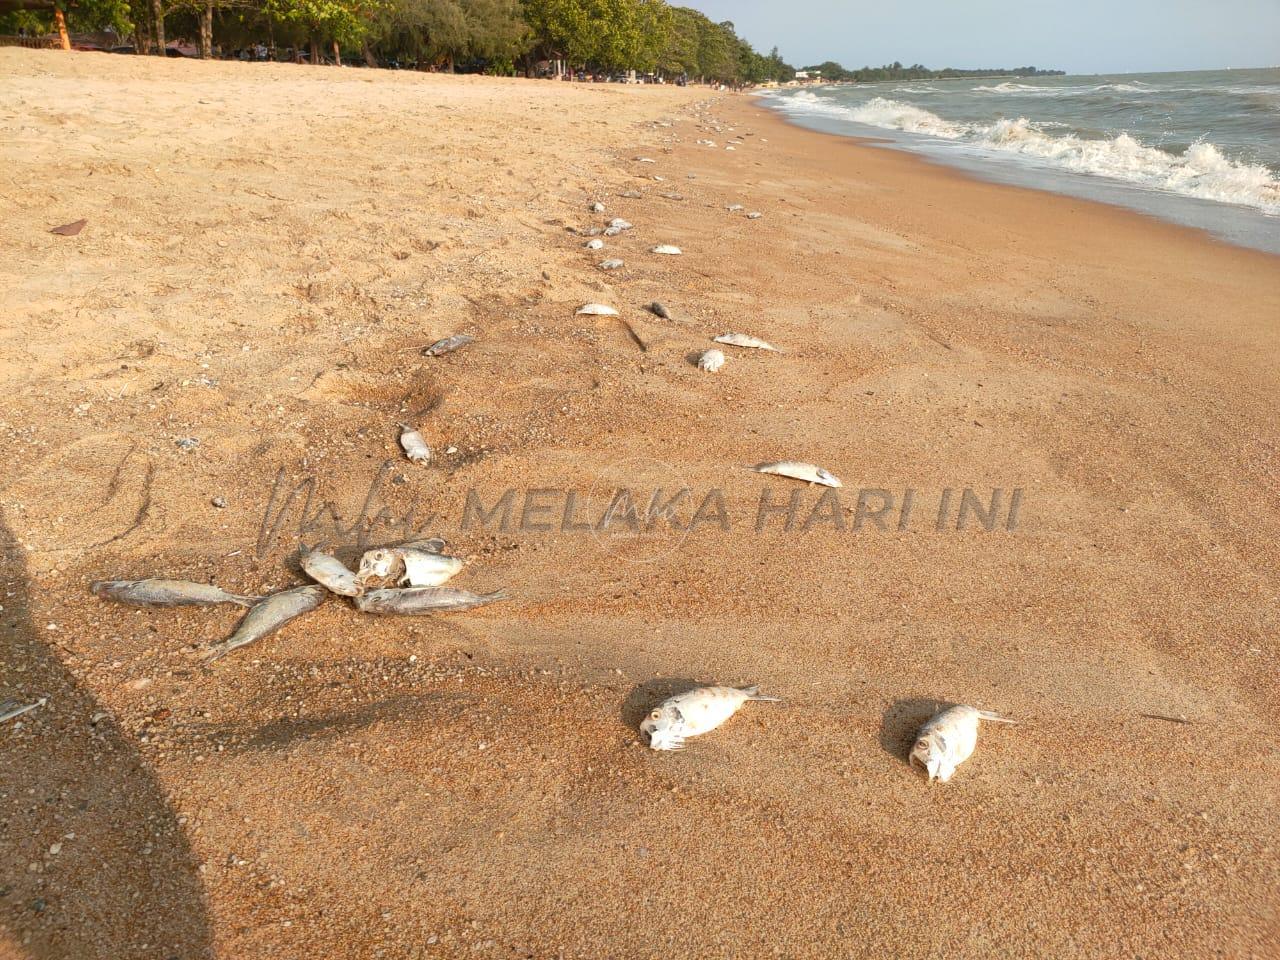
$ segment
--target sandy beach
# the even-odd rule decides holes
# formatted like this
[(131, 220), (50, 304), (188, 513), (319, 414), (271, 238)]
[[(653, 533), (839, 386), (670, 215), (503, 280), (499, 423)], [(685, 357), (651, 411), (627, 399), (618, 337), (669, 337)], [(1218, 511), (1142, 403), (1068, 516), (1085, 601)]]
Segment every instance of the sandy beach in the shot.
[[(0, 49), (0, 337), (3, 579), (0, 699), (49, 702), (0, 728), (0, 958), (151, 958), (1274, 957), (1280, 954), (1279, 751), (1280, 260), (1113, 207), (973, 180), (899, 152), (790, 127), (748, 97), (693, 88), (593, 85)], [(339, 599), (207, 668), (201, 656), (236, 627), (240, 607), (141, 609), (93, 597), (90, 580), (176, 576), (255, 596), (299, 584), (298, 542), (329, 544), (344, 560), (412, 533), (442, 536), (468, 566), (450, 585), (510, 598), (467, 613), (408, 619), (363, 616)], [(636, 730), (647, 709), (689, 681), (758, 685), (783, 703), (754, 703), (679, 754), (650, 752)], [(1022, 722), (984, 726), (976, 753), (948, 785), (930, 784), (905, 762), (914, 729), (940, 703), (968, 703)], [(618, 487), (642, 501), (688, 489), (673, 524), (601, 524)], [(844, 481), (835, 494), (745, 468), (787, 458), (819, 463)], [(692, 360), (728, 330), (763, 337), (780, 352), (725, 347), (724, 369), (703, 374)], [(435, 456), (411, 465), (396, 445), (400, 422), (419, 425)], [(582, 233), (615, 216), (635, 225), (591, 252)], [(440, 358), (420, 348), (457, 332), (477, 342)], [(616, 306), (619, 318), (574, 315), (588, 301)], [(49, 230), (85, 218), (75, 237)]]

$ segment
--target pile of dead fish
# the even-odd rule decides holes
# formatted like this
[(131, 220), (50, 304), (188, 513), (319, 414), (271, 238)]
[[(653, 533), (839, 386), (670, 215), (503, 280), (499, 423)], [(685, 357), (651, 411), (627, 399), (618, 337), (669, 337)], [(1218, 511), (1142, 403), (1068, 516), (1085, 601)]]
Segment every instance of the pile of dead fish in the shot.
[(360, 612), (373, 615), (411, 616), (467, 610), (506, 598), (502, 591), (482, 595), (443, 585), (465, 566), (460, 558), (444, 554), (444, 541), (432, 539), (365, 551), (354, 573), (334, 555), (309, 548), (300, 552), (300, 567), (316, 583), (287, 589), (265, 597), (232, 594), (214, 585), (180, 580), (158, 579), (99, 581), (90, 584), (94, 595), (126, 603), (149, 606), (176, 606), (233, 603), (250, 608), (230, 637), (208, 651), (207, 663), (272, 634), (291, 621), (318, 608), (329, 594), (349, 598)]

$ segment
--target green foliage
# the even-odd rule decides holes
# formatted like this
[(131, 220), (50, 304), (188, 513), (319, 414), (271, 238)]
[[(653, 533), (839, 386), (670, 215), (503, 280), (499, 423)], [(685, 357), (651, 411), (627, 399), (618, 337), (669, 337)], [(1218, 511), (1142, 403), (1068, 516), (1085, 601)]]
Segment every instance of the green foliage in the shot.
[[(694, 9), (670, 6), (665, 0), (213, 0), (215, 40), (227, 48), (243, 46), (269, 38), (281, 45), (336, 42), (345, 49), (363, 51), (367, 60), (454, 66), (506, 76), (541, 59), (564, 59), (575, 68), (611, 72), (628, 70), (726, 83), (747, 83), (790, 79), (794, 72), (774, 50), (764, 57), (738, 36), (731, 22), (715, 23)], [(152, 17), (150, 0), (55, 0), (66, 6), (72, 30), (87, 32), (111, 28), (125, 36)], [(162, 0), (165, 19), (183, 35), (193, 35), (210, 0)], [(20, 25), (41, 34), (51, 29), (51, 16), (45, 11), (0, 15), (0, 31), (15, 32)]]
[(968, 69), (947, 68), (940, 70), (932, 70), (919, 64), (905, 67), (899, 62), (875, 68), (869, 66), (854, 70), (848, 70), (834, 60), (804, 68), (809, 73), (820, 72), (823, 81), (839, 82), (844, 81), (869, 82), (979, 77), (1055, 75), (1064, 75), (1062, 70), (1040, 70), (1033, 66), (1016, 68)]

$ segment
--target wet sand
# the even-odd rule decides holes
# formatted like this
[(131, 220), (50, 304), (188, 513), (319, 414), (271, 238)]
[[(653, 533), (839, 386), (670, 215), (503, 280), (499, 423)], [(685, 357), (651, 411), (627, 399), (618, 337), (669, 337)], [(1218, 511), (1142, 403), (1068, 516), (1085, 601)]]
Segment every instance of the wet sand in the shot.
[[(0, 697), (51, 703), (0, 729), (0, 958), (181, 957), (1272, 957), (1278, 952), (1277, 543), (1280, 532), (1280, 260), (1107, 206), (971, 180), (905, 155), (788, 126), (743, 96), (250, 64), (203, 64), (0, 49), (0, 158), (5, 216), (0, 252), (4, 568)], [(443, 536), (468, 566), (451, 584), (512, 599), (464, 614), (412, 620), (362, 617), (340, 600), (206, 669), (200, 656), (235, 627), (239, 608), (144, 610), (91, 597), (89, 580), (164, 574), (254, 594), (301, 583), (296, 545), (330, 541), (345, 559), (414, 530)], [(784, 703), (756, 703), (681, 753), (655, 754), (638, 741), (637, 721), (663, 695), (690, 682), (757, 683)], [(914, 726), (940, 702), (966, 702), (1024, 722), (983, 728), (976, 754), (946, 786), (928, 784), (904, 762)], [(672, 523), (598, 525), (620, 485), (641, 504), (688, 489)], [(822, 465), (844, 481), (836, 495), (743, 468), (789, 457)], [(766, 338), (780, 354), (729, 348), (723, 371), (702, 374), (691, 359), (729, 329)], [(401, 458), (398, 422), (419, 424), (436, 456), (423, 468)], [(575, 233), (616, 216), (636, 224), (596, 253)], [(488, 511), (511, 490), (508, 528), (466, 517), (468, 492)], [(459, 331), (478, 342), (446, 357), (423, 358), (420, 347)], [(625, 320), (574, 316), (588, 300), (613, 304)], [(641, 309), (656, 298), (671, 307), (669, 322)], [(76, 238), (47, 231), (85, 217)]]

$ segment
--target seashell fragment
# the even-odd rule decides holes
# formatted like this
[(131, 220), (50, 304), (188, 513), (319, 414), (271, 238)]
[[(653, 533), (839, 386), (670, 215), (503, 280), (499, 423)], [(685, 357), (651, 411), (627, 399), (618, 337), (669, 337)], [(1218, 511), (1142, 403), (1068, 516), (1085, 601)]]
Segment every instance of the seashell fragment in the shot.
[(423, 464), (429, 462), (431, 455), (430, 449), (421, 433), (417, 430), (405, 424), (401, 424), (401, 434), (398, 440), (408, 459), (415, 464)]

